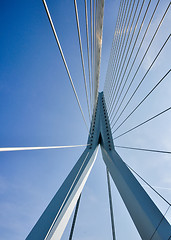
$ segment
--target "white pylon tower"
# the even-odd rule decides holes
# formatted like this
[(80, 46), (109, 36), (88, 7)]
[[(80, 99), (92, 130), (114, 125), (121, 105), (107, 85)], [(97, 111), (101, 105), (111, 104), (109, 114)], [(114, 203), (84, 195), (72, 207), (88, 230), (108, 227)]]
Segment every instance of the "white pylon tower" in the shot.
[(169, 239), (170, 235), (170, 225), (157, 207), (134, 176), (115, 150), (105, 104), (105, 101), (103, 93), (99, 93), (97, 104), (94, 110), (87, 144), (88, 145), (79, 159), (60, 188), (26, 239), (29, 240), (56, 240), (60, 239), (82, 191), (88, 177), (95, 161), (97, 155), (99, 144), (102, 151), (103, 159), (110, 174), (125, 204), (136, 227), (140, 235), (143, 240), (151, 239), (155, 240), (159, 240)]
[[(171, 230), (170, 225), (163, 215), (134, 176), (125, 163), (118, 154), (115, 149), (110, 124), (103, 92), (98, 93), (100, 67), (100, 63), (102, 42), (103, 18), (104, 0), (97, 0), (96, 11), (96, 24), (95, 47), (95, 62), (94, 66), (95, 70), (94, 74), (95, 84), (93, 87), (94, 95), (94, 106), (87, 144), (86, 148), (77, 162), (41, 216), (25, 240), (60, 240), (63, 233), (76, 204), (78, 202), (83, 189), (94, 163), (96, 158), (99, 146), (101, 147), (102, 155), (107, 169), (107, 173), (109, 172), (117, 188), (136, 227), (140, 235), (143, 240), (168, 240), (171, 234)], [(115, 239), (114, 234), (114, 228), (113, 231), (113, 239)]]

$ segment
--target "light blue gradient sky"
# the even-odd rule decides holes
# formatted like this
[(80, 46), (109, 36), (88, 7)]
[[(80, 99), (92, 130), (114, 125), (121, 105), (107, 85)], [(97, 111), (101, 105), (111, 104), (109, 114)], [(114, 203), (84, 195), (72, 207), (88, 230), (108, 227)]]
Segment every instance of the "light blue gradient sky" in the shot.
[[(1, 31), (0, 46), (0, 147), (67, 145), (78, 144), (85, 144), (87, 140), (87, 132), (78, 107), (49, 23), (43, 5), (42, 1), (7, 1), (1, 1), (0, 16), (0, 27)], [(25, 238), (76, 162), (84, 148), (75, 149), (69, 149), (0, 153), (0, 240), (21, 240)], [(94, 240), (111, 239), (110, 217), (109, 212), (105, 166), (100, 151), (82, 195), (74, 236), (74, 240)], [(51, 1), (47, 2), (60, 41), (81, 103), (88, 122), (88, 117), (81, 65), (74, 8), (74, 1), (67, 0)], [(171, 189), (171, 179), (170, 175), (171, 163), (171, 156), (152, 153), (136, 152), (118, 149), (120, 156), (152, 185)], [(170, 125), (171, 115), (169, 112), (150, 123), (117, 140), (116, 144), (170, 150), (171, 148), (171, 129)], [(120, 130), (122, 132), (163, 110), (171, 105), (171, 79), (169, 75), (156, 91)], [(106, 0), (105, 3), (103, 43), (100, 80), (100, 91), (102, 91), (114, 32), (119, 2), (114, 0)], [(117, 237), (119, 240), (128, 239), (136, 240), (140, 238), (127, 212), (113, 183), (112, 188)], [(146, 79), (144, 84), (135, 97), (134, 103), (126, 110), (128, 114), (170, 68), (170, 51), (171, 47), (169, 42)], [(169, 10), (167, 16), (137, 77), (137, 81), (141, 79), (148, 67), (169, 34), (171, 15)], [(161, 2), (140, 54), (139, 61), (142, 56), (161, 17), (170, 1), (166, 0)], [(84, 1), (78, 1), (78, 7), (86, 68), (87, 70), (86, 39), (84, 12)], [(146, 189), (163, 213), (167, 210), (167, 205), (146, 187)], [(171, 190), (157, 189), (167, 200), (171, 202)], [(62, 240), (68, 239), (71, 221), (63, 234)], [(148, 19), (156, 1), (152, 0)], [(171, 220), (171, 209), (166, 217)], [(148, 23), (144, 22), (143, 31)], [(88, 80), (88, 70), (86, 74)]]

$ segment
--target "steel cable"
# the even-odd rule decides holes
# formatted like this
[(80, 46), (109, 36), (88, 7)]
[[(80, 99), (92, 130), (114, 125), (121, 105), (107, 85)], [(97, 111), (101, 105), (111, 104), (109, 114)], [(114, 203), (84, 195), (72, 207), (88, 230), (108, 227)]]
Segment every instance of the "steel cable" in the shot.
[[(129, 90), (139, 70), (143, 62), (145, 57), (147, 54), (154, 39), (164, 19), (164, 18), (166, 15), (171, 3), (170, 2), (163, 16), (162, 17), (161, 22), (160, 20), (158, 27), (157, 25), (157, 29), (156, 29), (150, 42), (142, 58), (134, 75), (124, 95), (124, 97), (123, 97), (117, 110), (111, 121), (111, 123), (113, 122), (125, 98), (126, 97)], [(119, 114), (119, 116), (115, 122), (113, 126), (115, 125), (118, 120), (120, 116)], [(163, 44), (162, 49), (168, 40), (169, 39), (167, 39), (165, 43)], [(155, 59), (156, 60), (159, 54), (158, 52), (158, 54)], [(160, 48), (160, 51), (159, 52), (162, 50)], [(170, 34), (169, 36), (168, 38), (170, 37)], [(153, 63), (154, 65), (154, 60)], [(150, 67), (151, 69), (151, 66)]]
[(39, 147), (41, 146), (37, 147), (6, 147), (0, 148), (0, 152), (4, 152), (17, 151), (21, 151), (36, 150), (41, 150), (54, 149), (58, 149), (69, 148), (82, 147), (86, 146), (85, 147), (89, 145), (90, 144), (85, 144), (83, 145), (76, 145), (60, 146), (51, 146)]
[(87, 1), (85, 0), (85, 10), (86, 26), (86, 32), (87, 44), (87, 48), (88, 64), (89, 80), (90, 97), (91, 113), (92, 111), (92, 91), (91, 86), (92, 88), (91, 83), (91, 79), (92, 81), (91, 77), (90, 62), (90, 57), (89, 42), (89, 35), (88, 20), (87, 5)]
[(45, 0), (42, 0), (47, 14), (49, 21), (51, 25), (51, 27), (55, 37), (59, 50), (64, 64), (69, 78), (71, 85), (75, 95), (76, 99), (82, 115), (84, 121), (86, 126), (87, 130), (89, 130), (88, 127), (87, 122), (86, 122), (84, 114), (79, 100), (75, 87), (70, 74), (65, 58), (60, 44), (55, 28), (49, 11)]
[(108, 191), (109, 199), (110, 213), (111, 220), (112, 232), (112, 236), (113, 240), (116, 240), (115, 232), (114, 221), (113, 209), (112, 198), (111, 190), (110, 179), (109, 172), (107, 168), (106, 167), (107, 179)]
[[(142, 10), (144, 5), (144, 0), (141, 5), (141, 7), (139, 11), (138, 15), (134, 28), (131, 38), (127, 51), (124, 61), (124, 65), (127, 58), (127, 56), (129, 52), (130, 47), (132, 43), (133, 38), (136, 31), (137, 26), (141, 15)], [(110, 117), (112, 112), (111, 113), (113, 105), (114, 104), (112, 104), (111, 105), (109, 113), (109, 117)], [(115, 88), (116, 91), (117, 87), (117, 85)], [(113, 103), (113, 98), (112, 101), (111, 103), (112, 103)]]
[(81, 197), (81, 193), (77, 201), (74, 214), (73, 220), (70, 233), (69, 238), (69, 240), (72, 240), (72, 238), (75, 226), (77, 216), (80, 202)]
[(115, 145), (116, 148), (120, 148), (132, 150), (144, 151), (158, 153), (167, 154), (171, 154), (171, 151), (159, 150), (153, 149), (141, 148), (133, 147), (125, 146)]
[(140, 106), (150, 95), (159, 85), (166, 77), (170, 72), (171, 70), (171, 68), (158, 82), (150, 91), (140, 102), (131, 112), (121, 123), (122, 124), (118, 124), (120, 125), (115, 129), (113, 133), (114, 133), (126, 122), (129, 118)]
[[(128, 61), (126, 65), (125, 70), (119, 85), (118, 90), (114, 99), (113, 104), (115, 103), (117, 97), (124, 77), (128, 67), (133, 53), (137, 42), (139, 36), (143, 25), (146, 17), (147, 13), (148, 12), (151, 1), (152, 0), (150, 0), (147, 7), (141, 23), (139, 29), (135, 40), (130, 54)], [(121, 69), (118, 79), (120, 79), (121, 77), (122, 72), (126, 61), (127, 55), (126, 56), (124, 60), (124, 62)], [(127, 52), (128, 54), (128, 51)], [(112, 113), (111, 114), (112, 116)]]
[(80, 30), (79, 21), (78, 11), (77, 4), (76, 0), (74, 0), (75, 11), (77, 26), (78, 34), (79, 42), (80, 50), (81, 58), (82, 66), (84, 81), (85, 90), (86, 94), (87, 105), (88, 109), (89, 119), (91, 122), (90, 111), (88, 96), (87, 86), (86, 79), (85, 71), (84, 60), (83, 54), (82, 43)]
[[(157, 4), (156, 5), (152, 15), (149, 22), (147, 27), (143, 36), (140, 44), (137, 51), (131, 66), (129, 70), (128, 74), (125, 81), (120, 93), (115, 105), (113, 109), (113, 114), (115, 110), (119, 101), (121, 96), (126, 84), (128, 79), (129, 79), (130, 74), (134, 65), (139, 52), (144, 41), (146, 35), (148, 31), (150, 26), (155, 13), (157, 9), (158, 5), (160, 1), (161, 0), (158, 0)], [(123, 80), (123, 75), (122, 78)]]
[[(111, 57), (112, 61), (111, 59), (112, 64), (111, 66), (112, 70), (109, 77), (110, 77), (111, 81), (110, 79), (109, 90), (109, 91), (107, 95), (109, 96), (109, 100), (110, 98), (111, 87), (113, 83), (113, 78), (114, 72), (116, 61), (118, 51), (121, 38), (123, 25), (124, 23), (124, 19), (125, 13), (128, 2), (127, 3), (127, 4), (125, 4), (126, 0), (124, 0), (123, 5), (122, 4), (123, 8), (120, 16), (119, 23), (116, 37), (116, 43), (114, 44), (114, 48), (113, 50), (115, 54), (113, 54), (111, 55), (112, 59)], [(113, 40), (114, 42), (114, 39)]]
[(117, 18), (114, 34), (113, 38), (112, 45), (110, 52), (110, 55), (108, 63), (107, 71), (105, 79), (104, 89), (104, 93), (106, 96), (106, 103), (108, 106), (109, 97), (109, 93), (108, 95), (109, 90), (109, 86), (111, 83), (111, 78), (110, 78), (113, 59), (113, 55), (114, 56), (116, 55), (111, 53), (114, 51), (114, 53), (116, 49), (115, 48), (119, 32), (119, 28), (121, 16), (123, 5), (123, 1), (120, 1), (120, 4)]
[[(110, 53), (110, 57), (108, 63), (108, 70), (106, 75), (105, 86), (108, 84), (109, 86), (111, 83), (111, 72), (113, 68), (113, 62), (116, 60), (112, 58), (117, 56), (115, 55), (117, 54), (112, 54), (112, 51), (116, 52), (117, 45), (119, 40), (120, 32), (120, 30), (122, 23), (124, 9), (123, 5), (124, 7), (124, 0), (120, 2), (119, 12), (118, 15), (116, 24), (115, 28), (114, 37), (113, 35), (112, 45)], [(109, 73), (109, 66), (111, 70)], [(109, 91), (109, 88), (108, 89)]]
[[(122, 57), (119, 56), (119, 59), (121, 59), (120, 61), (120, 65), (119, 63), (118, 65), (120, 69), (121, 62), (122, 64), (123, 56), (124, 56), (127, 45), (129, 38), (132, 28), (132, 25), (129, 27), (130, 22), (133, 11), (134, 6), (135, 4), (135, 0), (134, 1), (132, 7), (131, 12), (127, 26), (127, 31), (128, 33), (125, 45), (124, 48), (122, 45), (123, 52), (122, 53)], [(135, 17), (136, 12), (138, 7), (137, 6), (134, 14)], [(118, 75), (117, 73), (116, 80)], [(113, 96), (115, 93), (114, 91)], [(139, 2), (138, 3), (139, 5)], [(134, 20), (134, 17), (133, 18)], [(125, 36), (126, 38), (126, 35)]]
[[(115, 88), (116, 84), (116, 79), (115, 77), (114, 83), (111, 88), (111, 91), (110, 102), (111, 103), (113, 96), (113, 94), (112, 93)], [(135, 13), (134, 11), (134, 16), (132, 21), (133, 23), (136, 13), (136, 9), (137, 11), (140, 0), (138, 0), (138, 2), (136, 6)], [(117, 76), (116, 75), (116, 66), (118, 63), (119, 62), (115, 62), (115, 72), (113, 77)], [(109, 105), (111, 107), (110, 103)]]
[(93, 37), (92, 22), (92, 10), (93, 12), (92, 7), (92, 0), (90, 0), (90, 18), (91, 26), (90, 24), (91, 28), (91, 32), (90, 30), (91, 34), (91, 72), (92, 86), (92, 105), (94, 108), (94, 89), (93, 78), (94, 80), (93, 74), (94, 70), (93, 72)]
[(103, 92), (105, 93), (108, 89), (108, 85), (109, 81), (108, 75), (110, 74), (111, 70), (111, 66), (112, 60), (111, 62), (112, 55), (112, 51), (115, 45), (116, 37), (116, 32), (118, 27), (120, 15), (121, 9), (122, 3), (121, 5), (122, 1), (120, 1), (119, 10), (118, 9), (118, 14), (116, 22), (115, 27), (114, 35), (112, 39), (112, 44), (109, 57), (109, 61), (108, 62), (106, 75), (105, 80)]
[[(113, 92), (111, 96), (110, 106), (109, 111), (109, 113), (110, 115), (111, 107), (115, 93), (119, 82), (118, 77), (118, 72), (120, 68), (120, 66), (122, 62), (123, 55), (125, 51), (127, 44), (132, 28), (132, 24), (133, 24), (137, 9), (138, 9), (139, 1), (138, 1), (137, 5), (136, 5), (134, 14), (131, 26), (129, 32), (128, 30), (128, 34), (125, 46), (124, 47), (125, 38), (127, 34), (125, 34), (123, 44), (122, 44), (120, 53), (118, 58), (117, 65), (115, 71), (114, 80), (115, 78), (115, 85), (113, 85), (113, 90), (112, 90)], [(126, 28), (129, 29), (129, 24), (131, 20), (131, 17), (132, 15), (135, 2), (134, 0), (131, 11), (131, 13), (129, 17), (128, 23)], [(122, 58), (121, 56), (122, 53)]]
[(129, 169), (133, 172), (147, 185), (162, 199), (170, 206), (171, 205), (169, 201), (168, 201), (157, 191), (143, 178), (131, 167), (125, 162), (124, 162)]
[[(112, 63), (113, 68), (112, 75), (111, 79), (112, 79), (109, 89), (109, 98), (111, 98), (111, 95), (114, 88), (116, 84), (115, 77), (116, 70), (118, 59), (119, 54), (121, 49), (120, 47), (123, 36), (123, 30), (125, 26), (126, 23), (125, 20), (126, 15), (128, 7), (129, 1), (126, 1), (127, 4), (124, 5), (127, 7), (125, 7), (123, 15), (122, 23), (121, 27), (121, 31), (118, 33), (120, 33), (120, 37), (117, 43), (115, 56), (115, 60)], [(109, 107), (110, 105), (111, 99), (109, 102)]]
[[(161, 219), (159, 223), (154, 232), (149, 240), (153, 240), (152, 239), (154, 236), (157, 230), (161, 224), (167, 213), (168, 212), (171, 205), (170, 204), (162, 218)], [(171, 236), (170, 236), (168, 240), (170, 240), (171, 238)]]
[(131, 101), (137, 91), (141, 85), (148, 73), (157, 59), (165, 46), (169, 39), (171, 35), (170, 34), (164, 43), (156, 56), (146, 72), (141, 80), (133, 93), (127, 102), (125, 106), (119, 115), (115, 122), (112, 126), (112, 128), (113, 128), (123, 113)]
[[(143, 125), (150, 121), (163, 114), (170, 110), (171, 110), (171, 107), (168, 108), (161, 112), (157, 114), (143, 122), (130, 129), (123, 133), (115, 137), (114, 140), (130, 132)], [(113, 131), (112, 134), (114, 133)]]

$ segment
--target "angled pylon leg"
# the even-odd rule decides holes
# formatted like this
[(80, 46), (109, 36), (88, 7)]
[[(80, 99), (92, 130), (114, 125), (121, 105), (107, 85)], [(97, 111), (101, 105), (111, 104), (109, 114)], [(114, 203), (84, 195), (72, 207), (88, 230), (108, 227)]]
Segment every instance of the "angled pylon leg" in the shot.
[(169, 239), (171, 232), (171, 228), (169, 224), (165, 218), (145, 191), (125, 164), (115, 150), (107, 151), (101, 146), (104, 161), (117, 188), (121, 196), (140, 235), (143, 240), (149, 240), (151, 239), (156, 240), (160, 240)]
[(101, 105), (100, 118), (101, 147), (103, 158), (109, 172), (121, 196), (138, 231), (140, 235), (143, 240), (168, 240), (171, 234), (171, 229), (170, 225), (157, 207), (137, 180), (120, 157), (115, 150), (111, 133), (109, 122), (104, 99), (101, 92), (99, 99), (99, 104)]
[(27, 240), (56, 240), (60, 239), (70, 217), (87, 179), (96, 158), (98, 148), (89, 150), (89, 147), (87, 147), (76, 164), (56, 194), (47, 207), (26, 239)]
[(71, 171), (68, 176), (47, 207), (31, 231), (25, 240), (59, 240), (61, 237), (64, 231), (70, 217), (84, 186), (89, 175), (97, 155), (98, 150), (99, 136), (100, 123), (99, 118), (100, 110), (98, 106), (94, 111), (94, 113), (92, 117), (92, 121), (88, 139), (88, 145), (83, 153)]

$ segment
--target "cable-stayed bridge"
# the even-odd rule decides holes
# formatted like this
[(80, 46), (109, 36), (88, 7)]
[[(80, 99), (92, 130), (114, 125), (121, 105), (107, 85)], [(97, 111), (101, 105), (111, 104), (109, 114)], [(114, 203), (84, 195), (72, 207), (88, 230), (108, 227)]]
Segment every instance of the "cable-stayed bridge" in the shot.
[[(71, 73), (65, 55), (46, 1), (43, 1), (44, 7), (58, 47), (75, 99), (88, 132), (88, 140), (85, 150), (59, 190), (51, 202), (26, 239), (60, 239), (75, 205), (76, 207), (69, 238), (72, 239), (82, 192), (85, 183), (96, 158), (99, 143), (100, 144), (104, 161), (106, 166), (109, 200), (109, 205), (112, 231), (111, 231), (113, 239), (117, 238), (117, 227), (115, 230), (115, 215), (113, 210), (112, 199), (109, 172), (121, 196), (142, 239), (169, 239), (170, 233), (170, 226), (166, 218), (170, 207), (169, 201), (139, 173), (132, 167), (131, 163), (127, 163), (126, 159), (122, 159), (117, 153), (117, 149), (121, 149), (132, 150), (132, 157), (135, 151), (156, 153), (160, 154), (160, 158), (171, 153), (169, 150), (159, 148), (143, 146), (140, 140), (142, 137), (133, 137), (130, 146), (129, 142), (125, 145), (115, 144), (116, 141), (129, 133), (137, 130), (144, 125), (148, 129), (147, 125), (166, 114), (169, 114), (171, 108), (169, 104), (145, 118), (145, 113), (143, 109), (143, 115), (137, 116), (137, 124), (127, 125), (126, 129), (123, 128), (130, 119), (141, 109), (155, 92), (161, 90), (161, 85), (169, 80), (170, 69), (167, 60), (164, 66), (159, 61), (164, 51), (169, 51), (169, 47), (170, 33), (165, 25), (169, 19), (170, 2), (164, 4), (159, 1), (121, 1), (119, 7), (116, 23), (104, 86), (104, 91), (99, 94), (99, 87), (100, 69), (104, 68), (101, 62), (101, 53), (103, 44), (103, 35), (104, 1), (98, 1), (90, 1), (89, 6), (85, 0), (85, 25), (86, 47), (83, 48), (80, 26), (79, 11), (76, 0), (74, 3), (76, 24), (81, 61), (83, 83), (84, 85), (87, 112), (84, 110)], [(147, 186), (159, 196), (166, 205), (165, 211), (161, 212), (156, 205), (149, 197), (135, 177)], [(60, 148), (59, 146), (47, 146), (43, 147), (9, 147), (0, 148), (4, 152), (9, 151), (34, 150)], [(151, 72), (158, 62), (159, 72), (152, 81), (149, 77)], [(160, 95), (157, 105), (163, 105), (162, 100)], [(164, 24), (165, 30), (163, 34), (159, 31)], [(87, 49), (86, 59), (84, 58), (83, 49)], [(76, 144), (68, 147), (77, 147)], [(136, 97), (139, 92), (140, 98)], [(141, 90), (144, 84), (145, 89)], [(135, 142), (140, 142), (140, 146)], [(152, 108), (149, 112), (153, 113)], [(68, 146), (61, 146), (65, 148)], [(134, 102), (133, 106), (130, 105)]]

